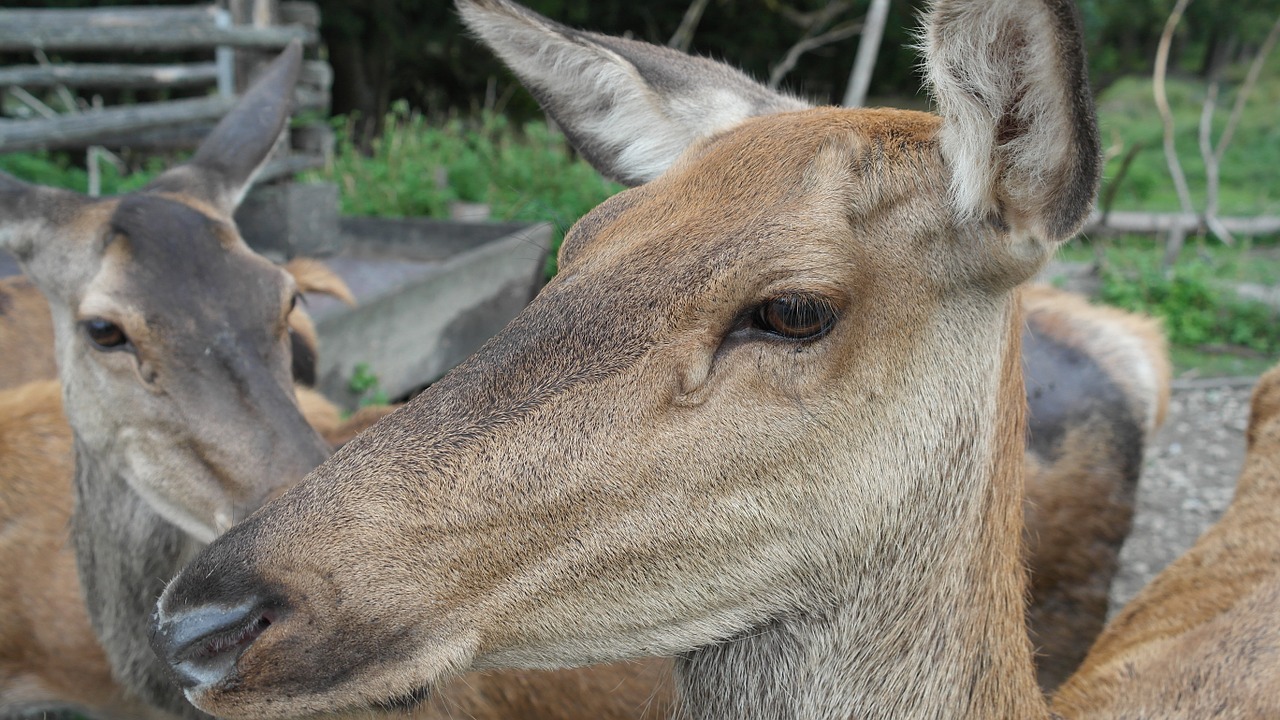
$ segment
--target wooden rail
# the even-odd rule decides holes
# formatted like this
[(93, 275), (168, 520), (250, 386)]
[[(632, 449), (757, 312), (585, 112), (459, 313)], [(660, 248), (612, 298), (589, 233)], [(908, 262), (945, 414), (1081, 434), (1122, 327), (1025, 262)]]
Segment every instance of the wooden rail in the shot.
[[(39, 119), (0, 120), (0, 152), (39, 149), (72, 149), (90, 146), (171, 149), (194, 146), (234, 102), (235, 93), (247, 86), (255, 68), (296, 37), (309, 46), (318, 43), (319, 12), (315, 3), (268, 0), (226, 0), (225, 4), (67, 9), (0, 9), (0, 51), (32, 52), (39, 63), (0, 68), (0, 89), (11, 88), (15, 97), (46, 117)], [(66, 89), (182, 90), (187, 94), (216, 86), (216, 95), (93, 109), (73, 108), (65, 115), (53, 115), (30, 90), (58, 90), (63, 105), (75, 105)], [(48, 62), (45, 52), (69, 53), (102, 50), (207, 52), (210, 61), (160, 64)], [(296, 98), (299, 110), (328, 111), (333, 70), (322, 59), (304, 62)]]
[(263, 27), (226, 25), (218, 22), (215, 8), (154, 8), (102, 8), (92, 9), (0, 10), (0, 51), (98, 51), (124, 48), (153, 51), (213, 49), (219, 47), (281, 49), (295, 38), (310, 46), (319, 40), (316, 29), (298, 25)]
[[(94, 145), (115, 146), (120, 135), (173, 126), (209, 123), (222, 117), (237, 102), (235, 97), (212, 96), (114, 107), (45, 119), (0, 122), (0, 152), (19, 151), (41, 148), (56, 149)], [(295, 97), (298, 109), (321, 109), (328, 106), (328, 98), (300, 87)]]
[(71, 88), (111, 88), (134, 89), (213, 86), (218, 80), (218, 67), (216, 62), (203, 63), (134, 65), (120, 64), (79, 64), (23, 65), (0, 68), (0, 86), (19, 86), (29, 89), (63, 86)]
[[(1141, 234), (1164, 233), (1177, 229), (1185, 233), (1197, 231), (1201, 224), (1201, 218), (1195, 214), (1113, 211), (1107, 215), (1105, 226), (1101, 217), (1096, 211), (1086, 224), (1084, 232), (1127, 233)], [(1256, 217), (1219, 217), (1218, 219), (1227, 230), (1233, 234), (1247, 236), (1270, 235), (1280, 233), (1280, 216), (1260, 216)]]

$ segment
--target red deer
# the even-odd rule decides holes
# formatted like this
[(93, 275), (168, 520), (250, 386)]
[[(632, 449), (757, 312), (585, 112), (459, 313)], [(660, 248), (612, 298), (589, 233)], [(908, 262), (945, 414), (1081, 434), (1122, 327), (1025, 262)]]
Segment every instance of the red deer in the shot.
[(143, 191), (97, 200), (0, 176), (0, 247), (14, 254), (49, 304), (66, 420), (73, 434), (74, 484), (56, 463), (45, 475), (23, 477), (5, 484), (11, 494), (38, 478), (52, 479), (61, 493), (74, 486), (70, 533), (89, 618), (116, 680), (146, 702), (167, 711), (192, 713), (148, 648), (141, 628), (164, 583), (204, 544), (326, 458), (329, 450), (297, 409), (291, 373), (289, 318), (296, 296), (296, 284), (286, 272), (247, 248), (230, 217), (289, 115), (289, 92), (296, 80), (301, 51), (295, 46), (273, 65), (188, 162), (163, 173)]
[(1171, 373), (1164, 336), (1155, 321), (1113, 309), (1090, 305), (1077, 295), (1033, 285), (1020, 293), (1026, 322), (1022, 337), (1022, 354), (1028, 404), (1029, 437), (1026, 456), (1025, 551), (1030, 573), (1029, 631), (1037, 648), (1037, 673), (1042, 689), (1052, 690), (1077, 668), (1105, 623), (1111, 582), (1119, 568), (1119, 552), (1130, 530), (1144, 449), (1162, 422), (1167, 407)]
[[(198, 706), (223, 717), (283, 717), (344, 708), (411, 706), (452, 675), (476, 668), (571, 666), (653, 655), (674, 655), (682, 718), (1049, 717), (1023, 615), (1026, 581), (1022, 560), (1025, 407), (1018, 289), (1087, 218), (1099, 178), (1099, 145), (1075, 8), (1065, 0), (940, 1), (928, 16), (926, 58), (941, 115), (893, 110), (808, 109), (714, 63), (628, 41), (565, 29), (503, 0), (461, 2), (468, 24), (505, 57), (584, 155), (607, 174), (637, 186), (610, 199), (574, 225), (561, 251), (561, 272), (503, 332), (425, 393), (348, 444), (299, 484), (212, 543), (168, 586), (159, 602), (152, 641)], [(1155, 417), (1159, 402), (1150, 397), (1138, 415)]]

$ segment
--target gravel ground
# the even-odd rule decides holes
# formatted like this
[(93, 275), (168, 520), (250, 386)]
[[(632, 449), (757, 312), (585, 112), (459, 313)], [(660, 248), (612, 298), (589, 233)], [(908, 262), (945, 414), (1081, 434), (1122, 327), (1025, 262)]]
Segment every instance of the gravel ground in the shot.
[(1111, 613), (1121, 607), (1167, 565), (1192, 545), (1199, 535), (1220, 517), (1232, 499), (1235, 483), (1243, 463), (1250, 394), (1254, 379), (1221, 379), (1176, 383), (1165, 423), (1147, 455), (1139, 487), (1134, 526), (1121, 555), (1121, 568), (1111, 590)]

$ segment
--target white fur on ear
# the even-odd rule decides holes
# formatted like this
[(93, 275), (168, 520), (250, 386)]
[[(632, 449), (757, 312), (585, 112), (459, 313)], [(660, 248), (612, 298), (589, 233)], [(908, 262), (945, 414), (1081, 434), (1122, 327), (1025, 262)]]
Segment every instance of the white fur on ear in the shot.
[(753, 116), (808, 107), (804, 102), (773, 91), (726, 65), (646, 43), (573, 30), (506, 0), (457, 0), (464, 23), (508, 65), (558, 123), (577, 150), (603, 174), (629, 185), (645, 183), (665, 171), (690, 144)]
[(941, 151), (952, 169), (951, 192), (959, 216), (973, 219), (996, 211), (1004, 215), (1011, 225), (1052, 242), (1073, 234), (1090, 210), (1100, 171), (1099, 147), (1091, 93), (1088, 86), (1077, 14), (1070, 0), (938, 0), (931, 6), (925, 28), (925, 69), (944, 121), (940, 137)]
[(41, 236), (55, 232), (59, 222), (70, 219), (87, 198), (71, 191), (26, 183), (4, 173), (0, 173), (0, 248), (13, 254), (21, 261), (27, 261), (40, 241)]

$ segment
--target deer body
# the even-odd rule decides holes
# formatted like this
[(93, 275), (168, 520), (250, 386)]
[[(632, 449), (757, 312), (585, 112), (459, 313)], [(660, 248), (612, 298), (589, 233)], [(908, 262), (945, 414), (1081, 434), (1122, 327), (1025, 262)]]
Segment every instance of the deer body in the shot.
[(1029, 431), (1026, 457), (1025, 550), (1030, 576), (1029, 630), (1037, 651), (1037, 673), (1042, 689), (1053, 690), (1078, 667), (1106, 621), (1111, 581), (1119, 567), (1119, 552), (1130, 530), (1144, 449), (1163, 420), (1169, 393), (1170, 369), (1163, 335), (1154, 321), (1110, 308), (1092, 306), (1077, 296), (1047, 287), (1029, 286), (1020, 293), (1026, 323), (1022, 334)]
[(53, 352), (54, 344), (52, 326), (47, 304), (37, 288), (26, 277), (18, 276), (10, 278), (0, 278), (0, 348), (4, 348), (3, 355), (4, 362), (0, 370), (0, 388), (15, 387), (31, 381), (52, 379), (57, 376)]
[(210, 545), (165, 589), (153, 639), (197, 706), (227, 717), (276, 717), (409, 701), (452, 675), (473, 668), (567, 666), (674, 653), (679, 699), (689, 717), (1047, 717), (1023, 620), (1022, 524), (1024, 395), (1020, 365), (1021, 318), (1015, 290), (1086, 217), (1097, 181), (1098, 146), (1074, 10), (1067, 2), (938, 3), (928, 45), (943, 117), (905, 111), (818, 109), (772, 94), (722, 66), (624, 40), (568, 30), (502, 0), (460, 3), (466, 21), (510, 61), (586, 157), (609, 175), (642, 184), (607, 201), (573, 227), (561, 250), (561, 272), (501, 334), (413, 402), (350, 443), (294, 488)]
[(70, 434), (61, 413), (61, 388), (50, 380), (0, 392), (0, 482), (5, 490), (0, 495), (0, 514), (6, 519), (6, 539), (0, 543), (0, 564), (6, 571), (2, 602), (6, 612), (0, 627), (0, 711), (6, 715), (25, 709), (68, 705), (110, 717), (144, 717), (146, 705), (130, 699), (113, 680), (106, 658), (93, 633), (83, 603), (67, 533), (71, 517), (70, 478), (73, 468)]
[[(596, 166), (640, 186), (606, 202), (572, 229), (561, 252), (562, 272), (500, 336), (397, 414), (350, 443), (296, 487), (212, 544), (167, 588), (159, 604), (154, 641), (198, 705), (230, 717), (267, 717), (410, 701), (452, 674), (476, 667), (569, 665), (676, 652), (679, 699), (688, 718), (1048, 717), (1022, 618), (1023, 328), (1015, 290), (1085, 218), (1097, 180), (1098, 147), (1074, 10), (1067, 2), (937, 2), (929, 15), (927, 59), (942, 119), (907, 112), (799, 110), (720, 68), (632, 42), (568, 30), (502, 0), (461, 3), (469, 25), (501, 52)], [(1231, 514), (1114, 623), (1054, 704), (1065, 717), (1269, 716), (1274, 713), (1273, 542), (1250, 526), (1266, 523), (1264, 482), (1249, 474)], [(1249, 467), (1274, 475), (1273, 427), (1258, 420), (1276, 395), (1259, 391)], [(1053, 438), (1032, 427), (1033, 451), (1048, 455), (1092, 442), (1089, 433)], [(1053, 391), (1031, 399), (1068, 416), (1081, 408), (1055, 400)], [(1125, 411), (1156, 419), (1158, 400)]]
[(1137, 717), (1198, 718), (1210, 717), (1265, 718), (1280, 715), (1280, 639), (1276, 631), (1280, 592), (1280, 532), (1275, 515), (1280, 502), (1280, 366), (1263, 375), (1254, 392), (1247, 438), (1247, 456), (1232, 503), (1220, 520), (1203, 535), (1192, 548), (1162, 572), (1109, 623), (1077, 673), (1054, 695), (1054, 709), (1065, 717), (1116, 718)]

